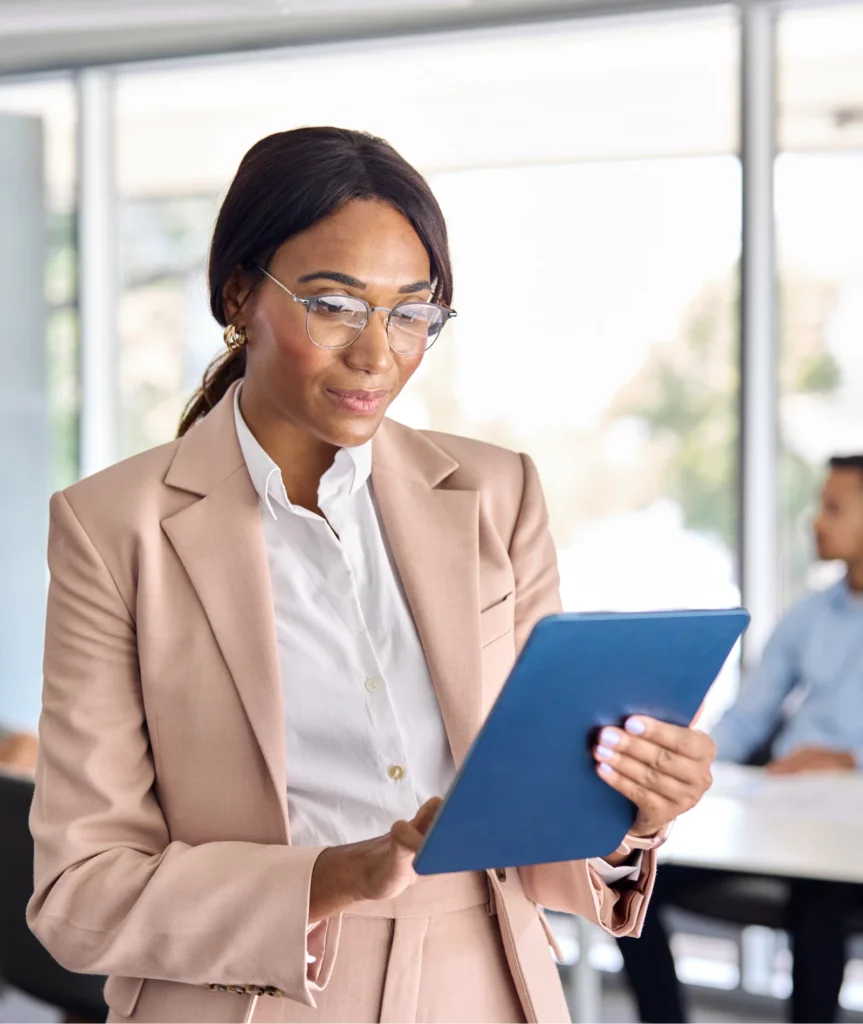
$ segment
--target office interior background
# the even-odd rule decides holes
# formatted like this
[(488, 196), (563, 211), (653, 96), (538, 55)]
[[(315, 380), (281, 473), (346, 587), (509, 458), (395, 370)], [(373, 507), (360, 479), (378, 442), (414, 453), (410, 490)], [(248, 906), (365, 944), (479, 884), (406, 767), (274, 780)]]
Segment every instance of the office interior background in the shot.
[[(455, 265), (457, 319), (427, 358), (393, 415), (410, 425), (463, 433), (532, 453), (541, 471), (559, 555), (564, 603), (570, 610), (749, 605), (754, 624), (742, 659), (753, 660), (782, 610), (808, 586), (827, 582), (835, 567), (815, 564), (808, 525), (827, 456), (863, 448), (863, 4), (480, 0), (281, 0), (168, 2), (0, 0), (0, 394), (2, 501), (0, 509), (0, 722), (31, 729), (38, 718), (48, 494), (110, 463), (172, 438), (185, 401), (223, 342), (207, 307), (204, 264), (217, 207), (243, 152), (265, 134), (306, 123), (363, 128), (386, 138), (427, 176), (448, 217)], [(706, 988), (738, 988), (741, 972), (723, 937), (690, 940), (691, 976)], [(708, 723), (733, 699), (739, 673), (737, 661), (728, 666), (709, 699)], [(863, 959), (849, 965), (842, 1003), (863, 1012)], [(780, 996), (788, 975), (772, 969), (749, 988)], [(594, 952), (600, 967), (615, 969), (616, 948), (600, 944)]]

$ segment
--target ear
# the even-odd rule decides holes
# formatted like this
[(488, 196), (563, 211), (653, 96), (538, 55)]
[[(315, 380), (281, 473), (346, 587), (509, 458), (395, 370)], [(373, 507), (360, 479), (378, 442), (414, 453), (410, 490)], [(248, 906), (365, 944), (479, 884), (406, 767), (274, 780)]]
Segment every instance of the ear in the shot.
[(253, 293), (257, 282), (249, 272), (238, 266), (231, 273), (223, 289), (223, 304), (226, 318), (228, 323), (234, 323), (238, 326), (242, 326), (238, 319), (245, 304)]

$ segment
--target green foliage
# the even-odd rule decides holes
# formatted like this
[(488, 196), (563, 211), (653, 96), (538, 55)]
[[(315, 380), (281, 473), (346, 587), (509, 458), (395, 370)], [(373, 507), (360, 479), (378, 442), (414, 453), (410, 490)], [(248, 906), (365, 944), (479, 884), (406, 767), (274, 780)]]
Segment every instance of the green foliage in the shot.
[[(638, 416), (645, 424), (662, 467), (656, 490), (673, 498), (681, 505), (687, 527), (714, 535), (732, 550), (737, 546), (739, 387), (738, 271), (736, 267), (725, 278), (708, 283), (695, 297), (683, 317), (679, 334), (672, 341), (656, 346), (644, 369), (619, 394), (611, 414)], [(841, 369), (826, 348), (824, 332), (836, 291), (831, 283), (797, 276), (785, 281), (780, 292), (782, 333), (780, 375), (782, 394), (830, 395), (841, 383)], [(804, 571), (808, 553), (806, 534), (800, 527), (805, 511), (811, 507), (821, 472), (793, 451), (784, 451), (781, 469), (783, 514), (787, 523), (797, 525), (789, 533), (785, 563), (792, 580)]]

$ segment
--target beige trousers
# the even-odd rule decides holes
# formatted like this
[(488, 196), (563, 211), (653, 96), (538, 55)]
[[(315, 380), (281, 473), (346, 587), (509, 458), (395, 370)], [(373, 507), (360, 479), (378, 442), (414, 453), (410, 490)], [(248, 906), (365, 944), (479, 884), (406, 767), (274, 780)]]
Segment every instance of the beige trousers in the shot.
[[(215, 992), (193, 986), (146, 981), (134, 1014), (134, 1021), (253, 1021), (257, 1024), (298, 1024), (302, 1022), (336, 1022), (401, 1024), (441, 1022), (523, 1024), (526, 1018), (510, 974), (497, 921), (490, 910), (488, 883), (481, 873), (424, 878), (396, 900), (358, 905), (344, 915), (337, 957), (328, 986), (316, 996), (316, 1010), (285, 998), (259, 997), (253, 1005), (251, 997)], [(172, 1007), (172, 1016), (164, 1016), (166, 1003)], [(129, 1019), (112, 1015), (113, 1020)]]

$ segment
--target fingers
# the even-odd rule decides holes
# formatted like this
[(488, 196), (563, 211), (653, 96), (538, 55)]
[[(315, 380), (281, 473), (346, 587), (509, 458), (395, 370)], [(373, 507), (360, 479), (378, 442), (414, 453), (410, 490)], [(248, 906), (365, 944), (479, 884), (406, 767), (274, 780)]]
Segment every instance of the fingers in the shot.
[(715, 746), (706, 734), (661, 722), (642, 716), (627, 719), (624, 729), (607, 727), (602, 730), (594, 754), (598, 763), (597, 772), (604, 781), (636, 804), (639, 812), (636, 824), (651, 833), (695, 805), (712, 783), (710, 766), (715, 755)]
[(601, 778), (612, 788), (623, 794), (639, 808), (639, 817), (660, 824), (670, 821), (680, 813), (677, 802), (650, 788), (643, 782), (624, 774), (614, 768), (608, 773), (602, 770), (607, 766), (601, 764), (597, 767)]
[[(622, 776), (643, 789), (645, 793), (652, 793), (672, 802), (684, 802), (694, 787), (669, 775), (664, 775), (656, 769), (637, 760), (623, 755), (617, 755), (614, 765), (603, 761), (599, 766), (599, 774), (604, 778), (609, 779), (615, 774)], [(612, 768), (610, 773), (605, 768)]]
[[(709, 766), (713, 759), (714, 749), (712, 741), (704, 733), (694, 733), (692, 741), (674, 737), (675, 749), (648, 738), (647, 731), (640, 735), (612, 727), (606, 727), (601, 731), (595, 753), (598, 760), (616, 767), (636, 761), (647, 769), (644, 775), (648, 782), (666, 777), (688, 785), (709, 782)], [(697, 755), (692, 757), (678, 751), (684, 746)], [(623, 773), (632, 775), (632, 768)], [(690, 730), (678, 729), (684, 733)]]
[(715, 748), (712, 741), (706, 734), (687, 727), (683, 727), (660, 721), (644, 716), (636, 716), (628, 719), (625, 724), (626, 733), (635, 736), (639, 736), (644, 740), (666, 749), (682, 757), (698, 760), (710, 752), (711, 760), (715, 753)]

